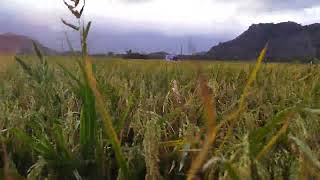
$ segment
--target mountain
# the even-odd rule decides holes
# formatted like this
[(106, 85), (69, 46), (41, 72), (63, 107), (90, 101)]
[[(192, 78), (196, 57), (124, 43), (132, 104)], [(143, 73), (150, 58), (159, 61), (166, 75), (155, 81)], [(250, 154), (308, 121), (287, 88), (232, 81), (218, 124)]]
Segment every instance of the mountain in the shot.
[[(33, 44), (33, 40), (30, 38), (26, 36), (19, 35), (11, 33), (6, 33), (4, 34), (0, 34), (0, 54), (32, 54), (34, 53)], [(51, 49), (40, 44), (39, 42), (35, 41), (42, 53), (46, 55), (53, 55), (57, 54), (57, 51)]]
[(280, 61), (296, 60), (307, 61), (311, 59), (320, 57), (320, 24), (314, 24), (306, 26), (303, 26), (294, 22), (285, 22), (277, 24), (269, 23), (252, 24), (249, 29), (233, 40), (223, 43), (221, 43), (211, 48), (207, 54), (211, 59), (226, 60), (252, 60), (256, 58), (266, 43), (269, 42), (267, 56), (267, 60)]

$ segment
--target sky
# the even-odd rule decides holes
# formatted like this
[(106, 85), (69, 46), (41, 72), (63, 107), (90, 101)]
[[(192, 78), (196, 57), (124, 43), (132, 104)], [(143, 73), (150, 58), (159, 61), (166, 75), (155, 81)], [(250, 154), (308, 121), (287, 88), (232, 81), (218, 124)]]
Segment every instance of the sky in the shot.
[[(189, 53), (191, 43), (195, 51), (205, 51), (217, 43), (233, 39), (247, 29), (251, 24), (258, 23), (274, 23), (292, 21), (305, 25), (320, 22), (320, 0), (87, 0), (85, 10), (84, 16), (85, 21), (93, 21), (93, 26), (89, 41), (92, 52), (121, 51), (129, 49), (144, 52), (159, 51), (163, 50), (171, 52), (179, 52), (181, 45), (184, 49), (185, 53)], [(0, 33), (10, 32), (22, 34), (30, 36), (38, 40), (48, 46), (60, 50), (65, 49), (64, 37), (64, 33), (68, 28), (64, 27), (59, 18), (63, 18), (70, 22), (77, 22), (64, 5), (62, 0), (0, 0), (0, 23), (5, 26), (0, 26)], [(76, 36), (69, 31), (70, 35), (75, 42)]]

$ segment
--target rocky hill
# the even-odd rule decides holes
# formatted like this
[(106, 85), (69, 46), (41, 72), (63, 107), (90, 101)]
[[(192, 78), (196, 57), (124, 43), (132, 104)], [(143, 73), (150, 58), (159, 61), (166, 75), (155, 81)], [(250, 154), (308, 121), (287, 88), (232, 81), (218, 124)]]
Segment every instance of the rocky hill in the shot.
[[(6, 33), (4, 34), (0, 34), (0, 54), (33, 54), (34, 52), (32, 41), (34, 41), (32, 39), (26, 36), (18, 35), (10, 33)], [(53, 55), (57, 54), (57, 51), (51, 49), (40, 44), (39, 42), (35, 41), (42, 52), (47, 55)]]
[(261, 24), (254, 24), (249, 27), (249, 29), (233, 40), (220, 44), (211, 48), (207, 54), (209, 56), (214, 59), (227, 60), (252, 60), (256, 58), (261, 50), (268, 41), (269, 43), (269, 47), (267, 55), (268, 60), (279, 61), (297, 60), (304, 61), (309, 61), (311, 59), (320, 57), (320, 24), (314, 24), (305, 26), (292, 22), (284, 22), (276, 24), (271, 23)]

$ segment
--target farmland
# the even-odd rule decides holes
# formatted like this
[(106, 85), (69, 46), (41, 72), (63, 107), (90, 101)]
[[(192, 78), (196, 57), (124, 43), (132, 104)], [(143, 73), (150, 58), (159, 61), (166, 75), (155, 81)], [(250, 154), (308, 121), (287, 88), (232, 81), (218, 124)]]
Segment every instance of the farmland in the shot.
[(1, 57), (0, 55), (1, 60), (0, 69), (0, 73), (2, 73), (6, 72), (6, 71), (10, 65), (12, 65), (14, 62), (14, 58), (12, 56), (6, 55), (7, 56), (3, 55)]
[[(319, 137), (320, 123), (320, 65), (282, 64), (262, 64), (259, 69), (252, 63), (204, 62), (185, 61), (181, 62), (147, 61), (130, 61), (118, 59), (97, 58), (93, 60), (93, 73), (97, 80), (97, 90), (100, 96), (89, 88), (88, 79), (84, 78), (81, 64), (72, 57), (48, 57), (43, 61), (34, 56), (21, 57), (26, 66), (19, 65), (12, 57), (2, 56), (0, 60), (1, 65), (0, 84), (0, 122), (2, 146), (3, 177), (27, 177), (31, 179), (110, 179), (131, 177), (131, 179), (186, 179), (199, 156), (207, 147), (208, 151), (193, 177), (200, 179), (292, 179), (319, 178), (320, 141)], [(113, 136), (105, 118), (112, 122)], [(214, 135), (212, 143), (207, 143), (212, 135)], [(254, 77), (252, 84), (248, 83), (250, 77)], [(258, 70), (255, 76), (249, 75)]]

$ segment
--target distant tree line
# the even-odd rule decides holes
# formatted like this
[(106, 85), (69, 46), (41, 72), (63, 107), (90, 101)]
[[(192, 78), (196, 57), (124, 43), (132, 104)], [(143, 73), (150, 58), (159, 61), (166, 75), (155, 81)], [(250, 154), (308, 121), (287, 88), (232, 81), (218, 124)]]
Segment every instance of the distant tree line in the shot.
[[(163, 51), (150, 53), (146, 53), (134, 52), (132, 49), (128, 50), (125, 53), (121, 54), (117, 54), (113, 52), (109, 52), (106, 54), (94, 54), (94, 56), (101, 56), (114, 57), (126, 59), (145, 59), (143, 60), (152, 59), (165, 59), (166, 56), (170, 54), (168, 53)], [(207, 53), (196, 53), (198, 54), (188, 55), (177, 55), (178, 60), (200, 60), (198, 59), (205, 60), (210, 60), (210, 57), (205, 54)]]

